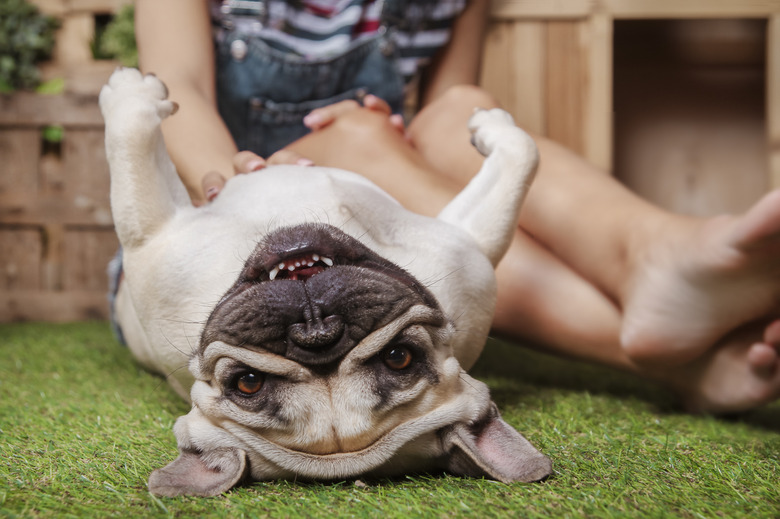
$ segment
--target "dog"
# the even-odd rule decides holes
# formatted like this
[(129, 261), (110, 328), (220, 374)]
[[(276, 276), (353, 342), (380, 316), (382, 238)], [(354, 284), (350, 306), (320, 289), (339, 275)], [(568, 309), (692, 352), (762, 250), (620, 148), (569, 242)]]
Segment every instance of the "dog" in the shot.
[(111, 180), (111, 209), (122, 250), (124, 277), (116, 297), (115, 316), (133, 356), (145, 367), (167, 377), (175, 391), (192, 403), (191, 411), (174, 425), (180, 456), (149, 477), (149, 490), (155, 495), (218, 495), (245, 481), (284, 478), (324, 480), (442, 470), (457, 475), (493, 478), (504, 482), (541, 480), (551, 473), (551, 461), (502, 419), (484, 384), (465, 373), (481, 353), (490, 326), (495, 302), (495, 266), (506, 251), (516, 228), (520, 208), (535, 173), (538, 157), (534, 143), (502, 110), (476, 111), (469, 123), (474, 145), (487, 158), (478, 174), (435, 219), (412, 213), (372, 183), (357, 174), (335, 169), (281, 165), (231, 179), (217, 198), (203, 207), (193, 207), (166, 151), (159, 123), (177, 109), (159, 78), (126, 68), (116, 70), (99, 94)]

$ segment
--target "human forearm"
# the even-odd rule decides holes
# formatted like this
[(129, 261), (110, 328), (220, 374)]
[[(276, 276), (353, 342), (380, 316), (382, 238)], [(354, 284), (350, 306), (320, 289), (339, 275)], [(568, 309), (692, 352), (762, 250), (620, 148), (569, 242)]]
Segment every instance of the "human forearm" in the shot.
[(202, 202), (205, 198), (201, 184), (202, 178), (207, 172), (216, 171), (226, 177), (233, 176), (232, 159), (236, 152), (236, 147), (216, 108), (214, 80), (214, 56), (207, 2), (194, 2), (190, 0), (137, 0), (136, 5), (136, 30), (141, 68), (145, 73), (154, 73), (167, 84), (170, 98), (181, 106), (179, 113), (163, 122), (163, 130), (168, 150), (194, 202)]
[(218, 172), (226, 179), (234, 174), (232, 160), (238, 150), (224, 123), (212, 104), (192, 88), (173, 82), (169, 84), (170, 98), (180, 104), (180, 110), (172, 117), (165, 120), (162, 125), (167, 148), (181, 178), (187, 188), (194, 203), (199, 204), (206, 200), (202, 184), (203, 176), (209, 172)]
[(482, 57), (483, 43), (489, 12), (490, 0), (469, 0), (466, 8), (453, 25), (451, 39), (447, 46), (441, 50), (424, 74), (420, 100), (421, 108), (436, 99), (452, 86), (465, 84), (475, 85), (479, 82), (480, 62)]

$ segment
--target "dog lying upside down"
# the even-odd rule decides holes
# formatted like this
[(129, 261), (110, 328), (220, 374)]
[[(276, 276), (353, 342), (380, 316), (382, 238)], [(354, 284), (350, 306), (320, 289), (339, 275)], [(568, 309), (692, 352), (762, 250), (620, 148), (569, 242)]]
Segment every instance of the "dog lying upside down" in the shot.
[(501, 110), (477, 111), (469, 123), (475, 145), (487, 159), (471, 183), (434, 219), (411, 213), (373, 184), (356, 174), (336, 169), (280, 165), (232, 179), (212, 204), (194, 208), (166, 151), (159, 123), (176, 110), (160, 80), (132, 69), (118, 69), (100, 94), (111, 175), (111, 202), (115, 225), (123, 250), (124, 279), (117, 294), (116, 317), (132, 353), (144, 366), (167, 377), (176, 391), (192, 402), (192, 410), (174, 425), (180, 453), (178, 459), (151, 474), (149, 488), (155, 495), (217, 495), (246, 480), (285, 478), (331, 479), (437, 470), (504, 481), (536, 481), (551, 473), (551, 461), (501, 419), (485, 385), (465, 373), (480, 355), (490, 326), (495, 300), (494, 268), (508, 248), (523, 200), (533, 178), (538, 158), (534, 142)]

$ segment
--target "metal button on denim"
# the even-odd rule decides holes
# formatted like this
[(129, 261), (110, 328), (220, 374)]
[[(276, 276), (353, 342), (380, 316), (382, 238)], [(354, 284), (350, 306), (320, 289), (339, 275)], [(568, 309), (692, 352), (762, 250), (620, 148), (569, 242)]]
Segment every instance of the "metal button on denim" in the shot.
[(234, 60), (239, 61), (243, 61), (246, 56), (248, 52), (248, 47), (246, 42), (242, 40), (234, 40), (230, 45), (230, 53)]

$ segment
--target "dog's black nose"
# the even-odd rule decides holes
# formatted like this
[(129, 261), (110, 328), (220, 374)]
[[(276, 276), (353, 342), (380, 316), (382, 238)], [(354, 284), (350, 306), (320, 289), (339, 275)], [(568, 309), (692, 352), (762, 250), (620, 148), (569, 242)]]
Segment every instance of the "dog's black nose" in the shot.
[(288, 339), (297, 346), (309, 350), (330, 348), (339, 342), (344, 332), (344, 323), (341, 317), (337, 315), (332, 315), (322, 318), (322, 310), (317, 306), (313, 306), (305, 309), (304, 314), (306, 321), (290, 325), (288, 329)]

